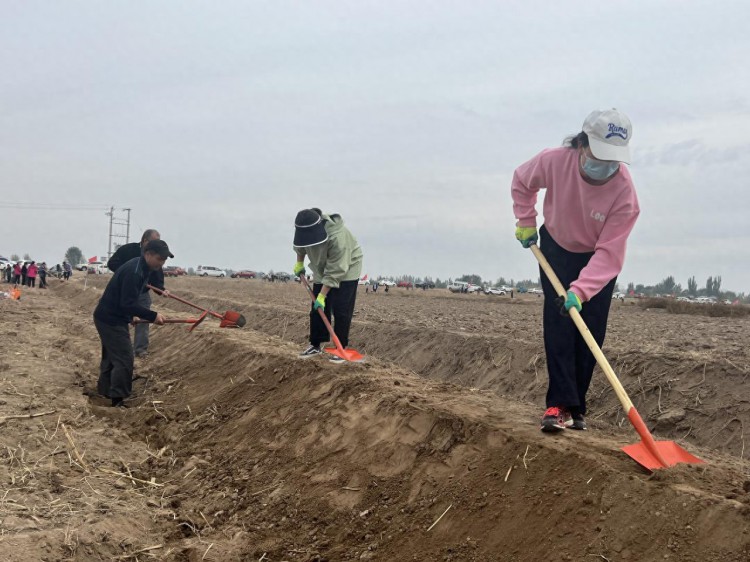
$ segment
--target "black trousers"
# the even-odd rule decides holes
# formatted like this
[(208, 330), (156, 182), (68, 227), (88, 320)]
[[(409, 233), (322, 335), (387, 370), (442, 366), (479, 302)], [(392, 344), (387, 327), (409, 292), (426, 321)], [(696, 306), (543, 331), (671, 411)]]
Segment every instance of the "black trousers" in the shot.
[(40, 273), (39, 276), (39, 287), (41, 288), (45, 288), (47, 287), (46, 278), (46, 273)]
[[(545, 300), (543, 314), (544, 339), (549, 379), (549, 385), (546, 398), (547, 407), (566, 407), (573, 413), (586, 414), (586, 395), (591, 381), (596, 360), (570, 317), (561, 314), (556, 292), (540, 266), (540, 273)], [(540, 248), (565, 289), (579, 277), (581, 271), (588, 263), (594, 253), (575, 253), (567, 251), (554, 241), (543, 225), (540, 230)], [(609, 311), (616, 278), (614, 278), (593, 298), (583, 304), (581, 315), (598, 345), (602, 347), (605, 337)]]
[[(357, 293), (358, 280), (342, 281), (338, 288), (330, 290), (326, 298), (325, 314), (330, 323), (332, 315), (334, 319), (333, 325), (334, 332), (340, 341), (343, 347), (347, 347), (349, 342), (349, 334)], [(317, 310), (311, 307), (310, 318), (310, 344), (318, 347), (322, 343), (331, 340), (329, 334)], [(319, 294), (323, 285), (315, 283), (312, 288), (315, 296)]]
[(27, 283), (28, 287), (35, 287), (35, 285), (36, 277), (27, 277)]
[(94, 322), (102, 343), (102, 357), (100, 365), (100, 373), (97, 388), (100, 395), (112, 398), (126, 398), (131, 394), (134, 365), (133, 352), (128, 325), (109, 325), (94, 318)]

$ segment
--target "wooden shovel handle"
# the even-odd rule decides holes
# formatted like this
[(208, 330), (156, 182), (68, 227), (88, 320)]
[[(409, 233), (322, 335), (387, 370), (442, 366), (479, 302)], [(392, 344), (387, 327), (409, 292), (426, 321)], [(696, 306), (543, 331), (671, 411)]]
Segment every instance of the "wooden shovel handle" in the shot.
[[(570, 316), (587, 344), (614, 390), (624, 409), (626, 414), (633, 408), (633, 404), (629, 398), (625, 390), (581, 316), (577, 309), (571, 308), (569, 311)], [(565, 299), (567, 292), (560, 282), (554, 271), (540, 249), (535, 244), (530, 246), (532, 252), (552, 284), (558, 295)]]

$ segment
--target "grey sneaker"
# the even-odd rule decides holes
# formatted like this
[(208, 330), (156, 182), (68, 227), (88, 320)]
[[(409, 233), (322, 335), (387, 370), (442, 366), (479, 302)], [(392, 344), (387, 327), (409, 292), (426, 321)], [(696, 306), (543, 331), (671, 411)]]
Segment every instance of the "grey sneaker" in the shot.
[(564, 418), (564, 424), (566, 428), (580, 431), (587, 430), (587, 425), (583, 415), (579, 413), (574, 414), (567, 412)]
[(298, 355), (302, 358), (308, 358), (319, 355), (321, 351), (320, 347), (315, 346), (311, 345)]
[(330, 355), (329, 360), (331, 362), (335, 364), (343, 364), (347, 362), (347, 361), (339, 356), (335, 355)]

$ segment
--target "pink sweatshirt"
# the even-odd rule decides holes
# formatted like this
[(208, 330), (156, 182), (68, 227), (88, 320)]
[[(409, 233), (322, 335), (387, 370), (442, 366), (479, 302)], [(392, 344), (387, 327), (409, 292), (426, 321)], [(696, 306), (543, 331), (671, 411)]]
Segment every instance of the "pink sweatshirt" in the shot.
[(621, 272), (625, 256), (627, 239), (638, 217), (640, 211), (633, 182), (626, 166), (622, 164), (615, 177), (604, 185), (591, 185), (581, 177), (579, 169), (579, 152), (574, 149), (562, 147), (545, 150), (515, 170), (511, 188), (514, 212), (519, 226), (536, 227), (537, 212), (535, 208), (538, 190), (546, 188), (543, 213), (545, 226), (554, 240), (566, 250), (576, 253), (595, 252), (588, 264), (569, 288), (584, 301), (590, 300), (612, 279)]

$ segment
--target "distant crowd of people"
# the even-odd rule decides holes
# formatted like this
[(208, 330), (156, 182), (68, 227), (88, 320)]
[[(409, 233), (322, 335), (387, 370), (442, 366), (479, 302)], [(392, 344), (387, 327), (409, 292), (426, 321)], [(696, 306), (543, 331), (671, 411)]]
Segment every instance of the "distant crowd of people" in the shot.
[(39, 279), (38, 287), (41, 289), (47, 288), (47, 276), (53, 276), (65, 280), (71, 279), (72, 271), (72, 267), (70, 263), (66, 261), (62, 264), (57, 264), (52, 268), (48, 268), (46, 262), (24, 261), (18, 261), (16, 264), (8, 263), (0, 272), (2, 280), (6, 283), (12, 284), (15, 286), (21, 286), (35, 288)]

